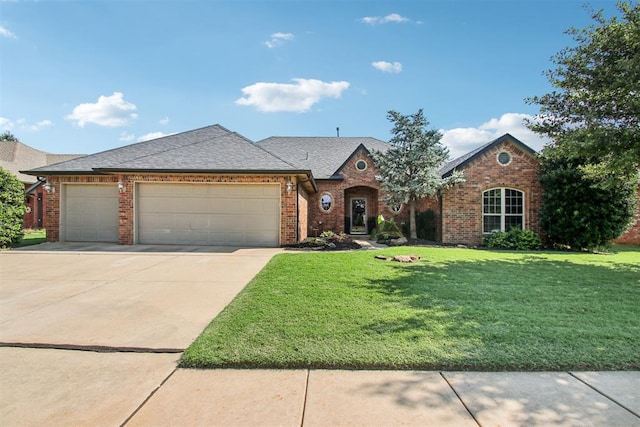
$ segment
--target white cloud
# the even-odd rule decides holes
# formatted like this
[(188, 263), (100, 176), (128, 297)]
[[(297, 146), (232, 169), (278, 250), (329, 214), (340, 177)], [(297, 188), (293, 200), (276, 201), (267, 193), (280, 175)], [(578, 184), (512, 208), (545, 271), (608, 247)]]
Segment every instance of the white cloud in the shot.
[(11, 38), (15, 39), (17, 38), (16, 35), (6, 28), (2, 26), (0, 26), (0, 36), (7, 38)]
[(14, 123), (10, 120), (6, 118), (2, 117), (0, 117), (0, 129), (4, 131), (7, 131), (12, 129), (14, 125)]
[(29, 129), (33, 131), (38, 131), (43, 128), (48, 127), (53, 125), (53, 122), (50, 120), (42, 120), (33, 125), (29, 126)]
[(367, 17), (361, 18), (361, 22), (371, 25), (391, 23), (401, 23), (410, 22), (411, 20), (396, 13), (392, 13), (383, 17), (377, 17), (379, 16), (371, 17)]
[(158, 124), (164, 125), (168, 124), (170, 121), (171, 120), (167, 117), (162, 118), (164, 119), (159, 120)]
[(130, 142), (134, 140), (136, 136), (125, 131), (121, 133), (120, 136), (119, 140), (125, 142)]
[(390, 73), (400, 73), (402, 70), (402, 64), (398, 62), (392, 62), (394, 63), (383, 61), (376, 61), (371, 64), (373, 67), (383, 72)]
[(294, 39), (294, 35), (291, 33), (286, 33), (278, 32), (272, 34), (270, 40), (264, 42), (265, 45), (270, 48), (274, 48), (280, 46), (286, 41), (290, 41)]
[(524, 124), (524, 120), (534, 118), (531, 115), (519, 113), (505, 113), (499, 118), (493, 118), (477, 127), (465, 128), (457, 128), (446, 130), (440, 130), (443, 134), (442, 143), (449, 148), (451, 159), (455, 158), (465, 154), (486, 143), (501, 136), (506, 133), (509, 133), (536, 151), (540, 151), (549, 140), (529, 130)]
[(343, 92), (351, 86), (347, 81), (325, 82), (314, 79), (295, 78), (292, 84), (259, 82), (249, 86), (242, 88), (243, 97), (235, 101), (238, 105), (254, 106), (258, 111), (267, 112), (307, 112), (315, 104), (323, 98), (340, 98)]
[(169, 135), (162, 132), (152, 132), (147, 134), (146, 134), (137, 138), (137, 141), (140, 142), (151, 140), (163, 137)]
[(138, 108), (133, 104), (124, 100), (123, 94), (119, 92), (115, 92), (110, 96), (99, 96), (97, 103), (85, 103), (77, 105), (74, 109), (72, 113), (64, 118), (75, 122), (78, 126), (83, 127), (88, 123), (92, 123), (100, 126), (111, 127), (120, 127), (126, 125), (139, 116), (134, 112)]

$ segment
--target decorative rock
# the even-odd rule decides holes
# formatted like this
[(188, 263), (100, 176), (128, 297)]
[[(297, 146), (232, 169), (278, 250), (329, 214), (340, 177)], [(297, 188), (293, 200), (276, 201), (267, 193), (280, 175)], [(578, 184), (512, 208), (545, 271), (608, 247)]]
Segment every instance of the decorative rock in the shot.
[(389, 245), (390, 246), (397, 246), (406, 245), (408, 242), (407, 238), (403, 236), (397, 239), (394, 239), (390, 240)]
[(396, 255), (398, 256), (394, 256), (392, 260), (394, 261), (401, 262), (413, 262), (420, 259), (420, 257), (416, 255)]
[(420, 257), (416, 255), (397, 255), (391, 258), (383, 255), (376, 255), (375, 258), (378, 259), (390, 261), (403, 262), (411, 263), (421, 259), (420, 258)]

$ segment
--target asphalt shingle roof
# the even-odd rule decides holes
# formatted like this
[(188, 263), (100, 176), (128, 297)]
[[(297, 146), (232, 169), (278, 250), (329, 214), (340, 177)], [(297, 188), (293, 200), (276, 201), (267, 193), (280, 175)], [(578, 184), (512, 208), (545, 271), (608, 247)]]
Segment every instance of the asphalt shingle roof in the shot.
[(302, 169), (311, 170), (315, 179), (328, 179), (335, 176), (339, 169), (344, 163), (357, 149), (361, 144), (369, 151), (375, 150), (386, 151), (389, 147), (389, 143), (370, 137), (270, 137), (255, 143), (261, 147), (277, 156)]
[(509, 139), (531, 154), (535, 154), (537, 152), (508, 133), (507, 133), (477, 148), (466, 154), (446, 163), (439, 171), (442, 176), (448, 176), (455, 170), (463, 167), (477, 157), (484, 151)]
[(229, 131), (218, 124), (202, 128), (130, 145), (82, 157), (69, 161), (26, 171), (30, 174), (37, 175), (72, 173), (94, 173), (102, 171), (200, 171), (298, 171), (297, 167), (264, 150), (239, 134)]
[(28, 169), (40, 167), (80, 157), (80, 154), (53, 154), (36, 149), (18, 141), (0, 141), (0, 167), (14, 174), (21, 182), (31, 184), (36, 183), (36, 178), (20, 172)]

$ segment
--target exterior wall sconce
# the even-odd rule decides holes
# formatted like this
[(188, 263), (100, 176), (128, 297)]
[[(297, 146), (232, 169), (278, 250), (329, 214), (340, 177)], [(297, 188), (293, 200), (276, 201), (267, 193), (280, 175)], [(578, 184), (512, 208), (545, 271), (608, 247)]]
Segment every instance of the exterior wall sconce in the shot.
[(43, 189), (48, 193), (55, 193), (55, 187), (53, 186), (49, 183), (45, 183), (43, 186)]
[(286, 188), (287, 194), (290, 194), (293, 190), (293, 182), (292, 184), (291, 180), (288, 180), (286, 184)]
[(123, 182), (119, 181), (118, 184), (118, 190), (120, 193), (124, 193), (126, 190), (125, 186)]

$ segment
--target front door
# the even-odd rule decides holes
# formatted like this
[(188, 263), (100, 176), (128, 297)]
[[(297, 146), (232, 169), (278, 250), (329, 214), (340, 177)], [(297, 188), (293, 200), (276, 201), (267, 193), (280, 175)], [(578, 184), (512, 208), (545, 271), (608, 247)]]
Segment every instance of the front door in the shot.
[(351, 225), (350, 234), (367, 234), (367, 203), (366, 199), (362, 198), (352, 198), (351, 201)]

